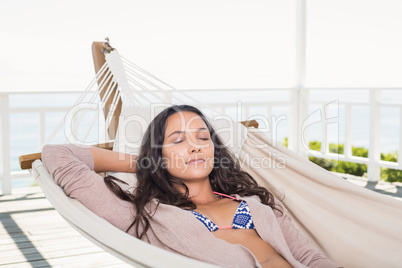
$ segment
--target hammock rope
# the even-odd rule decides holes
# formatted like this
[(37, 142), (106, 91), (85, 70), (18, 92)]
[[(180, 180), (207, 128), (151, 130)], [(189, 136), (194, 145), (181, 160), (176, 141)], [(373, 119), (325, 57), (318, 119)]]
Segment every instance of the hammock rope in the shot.
[[(120, 100), (122, 101), (123, 107), (142, 106), (148, 106), (154, 103), (192, 103), (200, 105), (198, 101), (184, 92), (177, 90), (172, 86), (119, 54), (117, 50), (114, 50), (110, 53), (105, 54), (106, 61), (74, 104), (74, 107), (80, 107), (80, 114), (71, 120), (71, 131), (66, 134), (66, 142), (72, 139), (77, 141), (80, 126), (86, 117), (89, 111), (94, 111), (95, 104), (97, 107), (96, 112), (91, 119), (89, 125), (85, 125), (85, 135), (78, 141), (86, 142), (97, 121), (101, 122), (99, 115), (104, 113), (106, 102), (105, 100), (112, 100), (109, 104), (108, 111), (105, 117), (105, 126), (109, 125), (112, 120)], [(56, 136), (70, 120), (66, 114), (46, 141), (45, 144), (51, 143)], [(222, 113), (221, 109), (208, 108), (207, 112), (210, 115), (217, 115)], [(106, 132), (104, 139), (100, 142), (108, 142), (112, 140)], [(205, 112), (206, 107), (198, 107)], [(98, 128), (102, 130), (103, 125)]]

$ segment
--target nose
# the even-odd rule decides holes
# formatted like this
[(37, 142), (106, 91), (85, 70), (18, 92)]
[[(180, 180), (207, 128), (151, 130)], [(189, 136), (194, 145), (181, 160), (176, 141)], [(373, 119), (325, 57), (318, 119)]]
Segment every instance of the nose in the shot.
[(201, 146), (193, 141), (190, 140), (189, 139), (187, 144), (188, 146), (188, 151), (190, 154), (199, 153), (202, 151)]
[(191, 154), (198, 153), (202, 152), (203, 145), (199, 144), (199, 142), (197, 139), (196, 133), (192, 133), (192, 135), (188, 135), (187, 139), (186, 137), (186, 141), (188, 148), (188, 153)]
[(201, 152), (201, 148), (193, 147), (195, 146), (190, 146), (189, 149), (189, 153), (197, 153)]
[(197, 153), (201, 152), (201, 148), (194, 148), (194, 147), (190, 149), (190, 153), (194, 153), (192, 154)]

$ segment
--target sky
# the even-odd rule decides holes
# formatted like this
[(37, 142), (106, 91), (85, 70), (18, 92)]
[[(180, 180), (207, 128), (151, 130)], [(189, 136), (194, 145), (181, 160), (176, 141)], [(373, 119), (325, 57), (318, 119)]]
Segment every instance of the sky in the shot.
[[(91, 43), (109, 37), (112, 45), (125, 57), (179, 89), (294, 87), (296, 82), (295, 75), (295, 0), (205, 0), (201, 1), (187, 0), (152, 0), (144, 1), (134, 0), (98, 1), (52, 0), (0, 0), (0, 91), (53, 90), (84, 90), (94, 74), (91, 52)], [(377, 86), (402, 87), (402, 0), (307, 0), (307, 41), (306, 86), (321, 87)]]
[[(94, 77), (91, 45), (93, 41), (103, 41), (106, 36), (120, 54), (178, 89), (285, 88), (296, 86), (296, 0), (112, 0), (0, 0), (0, 92), (41, 91), (83, 91)], [(306, 72), (305, 87), (402, 87), (402, 0), (306, 0), (307, 5), (306, 54)], [(381, 125), (382, 149), (387, 152), (398, 148), (399, 126), (401, 121), (398, 108), (382, 110)], [(353, 114), (352, 141), (354, 145), (368, 147), (369, 107), (364, 107)], [(352, 95), (350, 89), (320, 93), (327, 99), (345, 101), (369, 98), (357, 91)], [(397, 92), (402, 103), (402, 90), (383, 92), (384, 99), (395, 101)], [(344, 130), (330, 131), (337, 140)], [(244, 101), (251, 100), (257, 96), (249, 96)], [(321, 96), (310, 94), (311, 99)], [(318, 130), (316, 139), (322, 131)], [(53, 105), (60, 103), (52, 100)]]

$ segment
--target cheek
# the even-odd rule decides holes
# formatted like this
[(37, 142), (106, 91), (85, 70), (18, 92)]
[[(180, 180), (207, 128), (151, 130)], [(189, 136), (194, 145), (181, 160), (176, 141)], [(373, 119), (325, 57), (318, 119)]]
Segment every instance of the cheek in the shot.
[(214, 159), (215, 153), (215, 149), (213, 144), (210, 145), (212, 146), (209, 146), (205, 152), (207, 158), (208, 164), (211, 167), (215, 166), (214, 165)]
[(206, 152), (208, 156), (208, 157), (212, 157), (213, 159), (215, 152), (215, 148), (213, 143), (211, 142), (209, 147), (208, 147)]
[(187, 153), (187, 149), (186, 148), (182, 148), (179, 146), (175, 146), (172, 148), (164, 148), (162, 149), (162, 153), (163, 161), (168, 170), (171, 171), (175, 169), (179, 169), (183, 168), (185, 161)]
[(183, 147), (185, 146), (181, 146), (175, 145), (177, 146), (163, 148), (162, 151), (162, 156), (168, 159), (178, 158), (183, 157), (187, 155), (187, 148)]

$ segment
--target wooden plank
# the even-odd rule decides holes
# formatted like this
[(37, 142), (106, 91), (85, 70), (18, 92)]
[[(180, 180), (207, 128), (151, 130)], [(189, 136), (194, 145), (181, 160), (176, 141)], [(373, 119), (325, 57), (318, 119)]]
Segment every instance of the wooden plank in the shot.
[(0, 246), (0, 257), (3, 253), (7, 255), (11, 255), (18, 254), (24, 250), (31, 251), (32, 245), (38, 249), (43, 250), (47, 252), (59, 250), (64, 249), (76, 248), (81, 247), (90, 247), (94, 245), (92, 242), (82, 237), (71, 237), (68, 239), (63, 239), (63, 244), (61, 244), (59, 239), (53, 243), (49, 243), (49, 241), (46, 243), (42, 243), (42, 241), (37, 241), (16, 243), (4, 245)]
[[(35, 153), (31, 154), (21, 155), (19, 158), (19, 163), (22, 170), (30, 169), (32, 168), (32, 164), (35, 160), (40, 159), (41, 161), (41, 153)], [(111, 150), (113, 149), (113, 142), (106, 142), (108, 143), (103, 143), (94, 145), (92, 146), (102, 148), (106, 149)], [(115, 137), (114, 135), (113, 138)]]
[(245, 121), (240, 121), (239, 123), (243, 124), (246, 127), (252, 127), (257, 128), (259, 127), (259, 123), (255, 120), (249, 120)]
[(104, 251), (98, 247), (91, 246), (87, 247), (78, 247), (74, 248), (62, 249), (55, 251), (45, 251), (42, 249), (38, 251), (34, 248), (24, 249), (24, 251), (21, 251), (12, 255), (5, 255), (0, 258), (0, 265), (4, 265), (4, 264), (24, 262), (28, 261), (29, 262), (48, 259), (62, 258), (67, 257), (72, 257), (78, 255), (83, 255), (87, 254), (100, 253)]
[[(113, 256), (104, 252), (97, 252), (95, 253), (87, 254), (71, 256), (67, 256), (59, 258), (54, 258), (46, 259), (46, 262), (53, 267), (55, 266), (70, 267), (100, 267), (113, 264), (120, 264), (124, 265), (127, 263), (123, 263), (117, 259)], [(43, 262), (39, 260), (30, 262), (33, 267), (39, 267)]]
[(40, 159), (41, 161), (41, 153), (32, 153), (34, 154), (29, 154), (20, 156), (19, 159), (20, 166), (22, 170), (30, 169), (32, 168), (32, 164), (36, 159)]
[[(92, 42), (92, 53), (95, 71), (95, 73), (99, 73), (98, 72), (106, 61), (102, 49), (104, 46), (104, 42)], [(117, 105), (113, 114), (112, 121), (111, 119), (108, 128), (108, 132), (110, 139), (114, 139), (116, 136), (117, 129), (122, 107), (122, 102), (121, 97), (119, 97)], [(106, 91), (101, 91), (100, 94), (101, 100), (105, 103), (104, 108), (104, 113), (105, 121), (110, 111), (110, 108), (112, 104), (114, 97), (117, 93), (117, 89), (118, 87), (117, 83), (112, 83), (111, 88), (111, 92), (110, 96), (106, 99), (106, 94), (105, 96)], [(112, 75), (108, 81), (108, 82), (104, 84), (103, 88), (108, 88), (112, 80)], [(107, 75), (103, 75), (98, 78), (98, 86), (102, 80)]]
[[(58, 218), (57, 221), (50, 221), (45, 223), (47, 224), (40, 223), (42, 224), (28, 225), (21, 225), (18, 227), (10, 227), (6, 222), (2, 222), (5, 223), (7, 228), (1, 227), (0, 225), (0, 235), (7, 234), (9, 235), (16, 234), (23, 232), (24, 233), (28, 233), (33, 235), (38, 234), (54, 232), (62, 232), (66, 230), (70, 229), (70, 225), (66, 222), (64, 225), (60, 223)], [(48, 222), (51, 226), (52, 222), (57, 223), (57, 226), (54, 225), (49, 227)]]
[(0, 243), (0, 245), (3, 245), (13, 243), (18, 243), (30, 241), (32, 242), (39, 241), (53, 240), (55, 239), (57, 240), (65, 238), (78, 237), (82, 237), (79, 233), (72, 229), (68, 229), (65, 233), (55, 232), (44, 235), (40, 235), (34, 236), (27, 234), (23, 233), (16, 235), (12, 235), (8, 237), (4, 237)]

